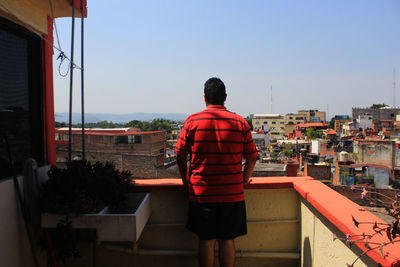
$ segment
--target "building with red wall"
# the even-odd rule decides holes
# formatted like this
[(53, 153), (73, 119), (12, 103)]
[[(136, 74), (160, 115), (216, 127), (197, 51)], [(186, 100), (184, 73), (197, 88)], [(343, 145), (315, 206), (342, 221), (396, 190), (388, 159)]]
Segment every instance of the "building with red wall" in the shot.
[[(92, 161), (107, 161), (114, 162), (118, 169), (131, 171), (133, 176), (137, 178), (157, 178), (157, 169), (164, 166), (166, 151), (166, 131), (139, 131), (135, 128), (116, 128), (114, 129), (89, 129), (85, 130), (85, 155), (87, 160)], [(67, 161), (68, 153), (68, 128), (58, 128), (55, 133), (56, 143), (57, 163), (62, 164)], [(76, 157), (80, 158), (82, 155), (82, 135), (80, 127), (72, 129), (72, 150), (71, 152), (72, 158)]]

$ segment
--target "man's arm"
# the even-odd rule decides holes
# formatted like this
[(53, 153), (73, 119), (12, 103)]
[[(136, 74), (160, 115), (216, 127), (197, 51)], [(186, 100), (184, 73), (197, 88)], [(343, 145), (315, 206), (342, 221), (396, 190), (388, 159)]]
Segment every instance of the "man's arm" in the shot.
[(248, 183), (254, 169), (257, 159), (258, 158), (248, 158), (250, 159), (246, 159), (243, 174), (243, 181), (246, 185)]
[(182, 179), (182, 181), (186, 188), (187, 188), (188, 184), (188, 180), (187, 163), (186, 159), (187, 155), (185, 154), (178, 154), (177, 157), (177, 163), (180, 175)]

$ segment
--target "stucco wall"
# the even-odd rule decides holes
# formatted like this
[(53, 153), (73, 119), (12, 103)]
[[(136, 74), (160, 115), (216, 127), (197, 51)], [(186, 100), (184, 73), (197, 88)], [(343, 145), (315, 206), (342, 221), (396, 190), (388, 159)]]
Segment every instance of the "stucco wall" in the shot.
[(353, 143), (354, 149), (354, 153), (358, 153), (359, 157), (358, 161), (364, 162), (372, 164), (383, 165), (389, 168), (393, 168), (395, 161), (395, 142), (391, 141), (378, 141), (380, 142), (366, 141), (359, 140)]
[[(347, 266), (346, 263), (350, 264), (362, 253), (355, 245), (350, 249), (340, 240), (333, 241), (333, 232), (339, 237), (344, 237), (344, 234), (339, 231), (339, 230), (303, 199), (301, 199), (300, 209), (301, 207), (301, 252), (302, 256), (301, 265), (303, 267), (322, 266), (326, 267)], [(358, 260), (354, 266), (376, 266), (376, 263), (366, 256), (365, 256), (360, 260)]]
[(13, 179), (9, 178), (10, 179), (4, 179), (0, 181), (0, 212), (1, 216), (0, 223), (0, 257), (1, 261), (0, 266), (25, 267), (34, 266), (33, 258), (31, 252), (20, 208), (17, 198), (16, 191), (14, 187)]
[[(240, 237), (235, 241), (237, 252), (236, 267), (287, 266), (298, 266), (300, 254), (299, 249), (299, 208), (298, 195), (294, 189), (250, 189), (245, 191), (248, 225), (248, 235)], [(197, 266), (196, 252), (197, 248), (197, 237), (185, 228), (187, 208), (187, 193), (179, 189), (178, 191), (151, 191), (151, 203), (152, 211), (150, 219), (141, 236), (135, 250), (125, 250), (114, 247), (106, 247), (103, 243), (97, 247), (97, 266), (117, 266), (121, 267), (136, 266), (145, 266), (149, 267), (156, 266)], [(65, 266), (90, 266), (92, 254), (90, 244), (82, 244), (81, 249), (83, 258), (79, 260), (72, 260)], [(218, 266), (217, 259), (215, 266)]]

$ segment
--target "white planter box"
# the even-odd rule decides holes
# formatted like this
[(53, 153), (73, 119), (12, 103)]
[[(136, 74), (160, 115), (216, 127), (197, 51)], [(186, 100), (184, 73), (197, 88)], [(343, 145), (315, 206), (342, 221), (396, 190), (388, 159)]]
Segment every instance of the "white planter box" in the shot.
[[(69, 217), (72, 223), (72, 228), (89, 229), (96, 229), (97, 233), (97, 238), (99, 241), (132, 242), (136, 242), (139, 238), (147, 222), (151, 212), (150, 203), (150, 193), (133, 193), (128, 195), (128, 204), (135, 205), (134, 201), (141, 201), (134, 213), (122, 214), (110, 214), (108, 206), (96, 214), (84, 214), (73, 217)], [(57, 224), (61, 219), (65, 219), (66, 215), (44, 213), (41, 217), (42, 221), (42, 228), (55, 228)], [(144, 198), (140, 195), (144, 194)]]

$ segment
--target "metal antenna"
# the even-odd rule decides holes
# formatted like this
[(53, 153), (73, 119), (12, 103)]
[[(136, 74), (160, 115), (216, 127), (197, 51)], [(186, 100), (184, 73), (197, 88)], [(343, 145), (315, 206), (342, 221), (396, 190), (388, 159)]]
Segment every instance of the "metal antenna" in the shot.
[(270, 94), (271, 92), (270, 97), (270, 102), (271, 100), (270, 108), (270, 112), (272, 115), (273, 110), (273, 106), (272, 102), (273, 104), (272, 91), (272, 84), (270, 88)]
[(327, 105), (327, 118), (326, 116), (325, 121), (326, 123), (329, 119), (330, 122), (329, 115), (329, 102)]
[(394, 66), (393, 68), (393, 106), (395, 109), (396, 105), (396, 70)]

